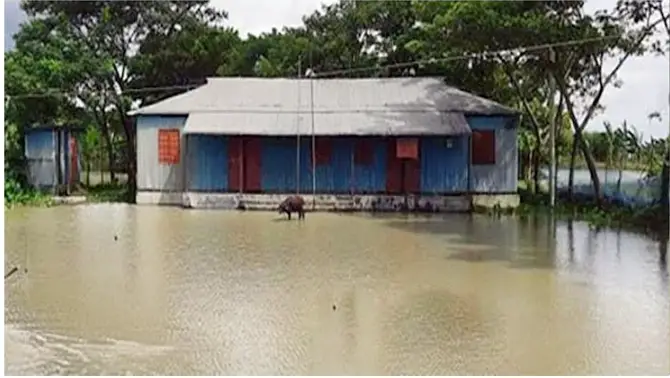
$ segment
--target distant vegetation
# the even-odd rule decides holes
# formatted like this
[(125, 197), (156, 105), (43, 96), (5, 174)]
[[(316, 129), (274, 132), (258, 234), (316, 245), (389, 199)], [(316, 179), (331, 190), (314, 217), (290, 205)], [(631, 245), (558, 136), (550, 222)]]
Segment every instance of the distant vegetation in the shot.
[[(300, 27), (272, 31), (258, 35), (240, 36), (237, 30), (224, 26), (227, 14), (216, 10), (206, 1), (25, 1), (21, 5), (30, 18), (15, 36), (15, 49), (5, 54), (5, 132), (6, 174), (14, 179), (19, 191), (24, 185), (21, 146), (23, 129), (39, 123), (76, 124), (88, 127), (83, 139), (84, 170), (125, 173), (128, 198), (135, 198), (135, 138), (133, 121), (125, 114), (136, 103), (148, 105), (202, 83), (209, 76), (296, 77), (308, 68), (325, 77), (391, 77), (412, 74), (444, 77), (448, 84), (523, 110), (519, 141), (522, 178), (529, 182), (531, 191), (538, 191), (541, 167), (548, 163), (550, 124), (558, 124), (557, 155), (561, 164), (567, 167), (585, 166), (590, 174), (596, 207), (604, 208), (606, 203), (597, 168), (604, 165), (617, 169), (638, 168), (668, 180), (668, 167), (662, 165), (668, 142), (664, 139), (643, 142), (632, 125), (614, 124), (603, 133), (588, 132), (587, 125), (602, 108), (600, 101), (604, 92), (623, 84), (616, 75), (629, 58), (647, 54), (663, 54), (670, 39), (667, 12), (657, 0), (619, 1), (593, 15), (585, 14), (582, 1), (486, 2), (458, 2), (340, 1), (305, 16)], [(516, 49), (520, 47), (580, 40), (548, 48)], [(654, 121), (668, 122), (655, 115)], [(88, 173), (83, 180), (90, 184)]]

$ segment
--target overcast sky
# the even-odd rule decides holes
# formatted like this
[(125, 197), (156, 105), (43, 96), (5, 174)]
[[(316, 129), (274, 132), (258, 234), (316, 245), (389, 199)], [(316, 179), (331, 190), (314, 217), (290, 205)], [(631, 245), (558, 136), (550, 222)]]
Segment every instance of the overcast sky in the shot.
[[(646, 136), (662, 137), (668, 135), (668, 123), (670, 119), (669, 103), (670, 65), (667, 56), (629, 59), (620, 71), (620, 78), (625, 82), (621, 89), (609, 88), (605, 93), (602, 104), (606, 106), (605, 113), (592, 121), (588, 129), (601, 129), (604, 120), (609, 120), (615, 127), (625, 120), (634, 125)], [(336, 0), (212, 0), (211, 5), (229, 12), (229, 25), (237, 28), (242, 36), (251, 33), (255, 34), (265, 31), (269, 31), (272, 27), (297, 26), (301, 24), (301, 17), (319, 8), (322, 2), (331, 3)], [(26, 17), (19, 7), (19, 0), (5, 0), (5, 51), (13, 47), (12, 35), (17, 31), (19, 25)], [(587, 0), (586, 7), (590, 10), (611, 7), (615, 0)], [(660, 111), (663, 117), (663, 122), (649, 122), (646, 115), (655, 111)], [(665, 3), (670, 3), (670, 0), (664, 0)]]

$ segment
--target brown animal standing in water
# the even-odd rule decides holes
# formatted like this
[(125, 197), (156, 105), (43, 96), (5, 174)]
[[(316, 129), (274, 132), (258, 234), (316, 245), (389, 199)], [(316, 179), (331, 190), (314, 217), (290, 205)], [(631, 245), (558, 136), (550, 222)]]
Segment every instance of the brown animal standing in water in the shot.
[(305, 218), (304, 207), (304, 199), (300, 196), (289, 196), (280, 204), (278, 208), (279, 214), (286, 213), (290, 221), (292, 212), (297, 212), (300, 220)]

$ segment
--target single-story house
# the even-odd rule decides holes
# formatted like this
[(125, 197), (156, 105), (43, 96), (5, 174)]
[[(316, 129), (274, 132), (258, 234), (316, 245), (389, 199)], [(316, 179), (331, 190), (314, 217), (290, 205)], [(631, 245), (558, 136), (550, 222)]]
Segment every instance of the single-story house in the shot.
[(337, 79), (210, 78), (200, 87), (131, 112), (136, 118), (137, 142), (137, 204), (168, 204), (199, 208), (274, 209), (285, 196), (298, 193), (304, 197), (310, 208), (327, 210), (395, 210), (468, 211), (473, 205), (510, 207), (517, 206), (517, 128), (519, 114), (516, 110), (446, 85), (440, 78), (399, 78)]

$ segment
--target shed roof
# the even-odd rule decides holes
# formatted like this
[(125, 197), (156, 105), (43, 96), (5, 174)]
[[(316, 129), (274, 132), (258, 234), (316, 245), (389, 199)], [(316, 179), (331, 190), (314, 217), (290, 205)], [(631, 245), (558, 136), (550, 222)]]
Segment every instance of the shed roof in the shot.
[(35, 131), (63, 130), (71, 131), (76, 132), (83, 132), (87, 129), (85, 127), (77, 125), (69, 125), (47, 124), (37, 124), (25, 128), (23, 133), (29, 133)]
[(279, 79), (257, 78), (208, 78), (206, 85), (134, 111), (130, 115), (190, 115), (185, 128), (186, 133), (294, 135), (298, 132), (328, 135), (413, 134), (462, 134), (470, 131), (462, 114), (499, 115), (516, 115), (517, 111), (495, 102), (445, 85), (441, 78), (406, 78), (342, 79)]

